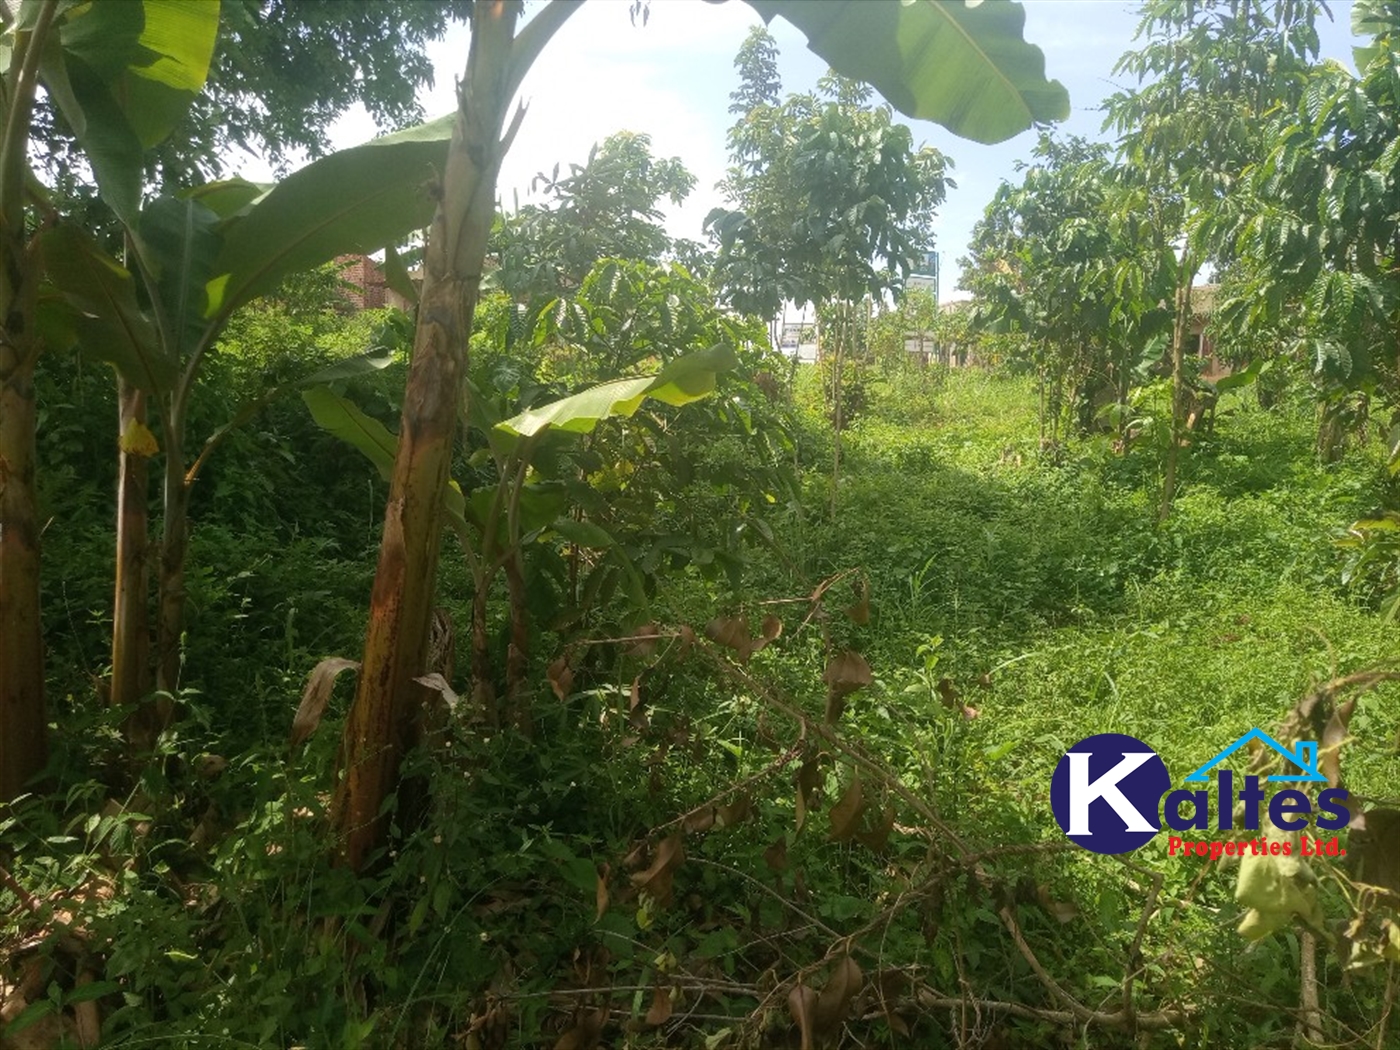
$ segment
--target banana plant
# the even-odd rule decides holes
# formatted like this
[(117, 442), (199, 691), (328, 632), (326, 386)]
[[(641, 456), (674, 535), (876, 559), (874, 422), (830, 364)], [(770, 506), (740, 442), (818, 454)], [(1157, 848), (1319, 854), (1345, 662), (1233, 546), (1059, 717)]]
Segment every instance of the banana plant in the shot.
[(11, 800), (46, 762), (43, 653), (39, 610), (39, 530), (36, 516), (34, 375), (39, 353), (48, 343), (64, 341), (73, 326), (40, 318), (42, 273), (34, 233), (56, 218), (43, 190), (28, 168), (29, 137), (36, 89), (41, 85), (74, 134), (115, 213), (130, 221), (139, 208), (142, 174), (141, 151), (166, 137), (205, 83), (217, 31), (218, 5), (156, 0), (98, 4), (48, 0), (0, 3), (0, 102), (4, 117), (0, 143), (0, 456), (0, 802)]
[[(422, 185), (443, 161), (450, 124), (440, 120), (322, 158), (270, 188), (235, 179), (152, 200), (125, 223), (131, 269), (119, 264), (78, 227), (61, 222), (41, 235), (38, 246), (50, 282), (61, 296), (54, 310), (68, 310), (74, 339), (82, 352), (115, 365), (120, 381), (120, 475), (116, 590), (110, 699), (113, 704), (133, 704), (149, 692), (146, 676), (145, 463), (163, 452), (164, 475), (155, 662), (157, 701), (131, 726), (137, 743), (149, 743), (170, 717), (170, 698), (179, 682), (181, 637), (185, 626), (185, 566), (189, 534), (189, 495), (212, 451), (232, 428), (220, 427), (193, 458), (188, 453), (187, 410), (203, 364), (235, 309), (274, 289), (283, 277), (347, 253), (373, 250), (427, 223), (433, 205)], [(384, 364), (367, 355), (314, 378), (321, 383), (351, 370)], [(160, 440), (146, 426), (147, 399), (158, 408)]]
[[(357, 871), (384, 842), (389, 826), (386, 802), (397, 788), (400, 759), (418, 737), (419, 677), (423, 676), (440, 538), (440, 513), (466, 372), (466, 354), (494, 212), (497, 173), (525, 111), (518, 109), (507, 126), (508, 109), (525, 75), (552, 36), (579, 6), (572, 0), (551, 0), (516, 33), (519, 0), (482, 0), (472, 6), (470, 47), (459, 93), (459, 107), (424, 259), (425, 276), (415, 347), (407, 384), (356, 697), (343, 733), (341, 779), (332, 806), (340, 860)], [(960, 135), (990, 142), (1003, 140), (1035, 123), (1066, 118), (1069, 98), (1060, 83), (1045, 80), (1042, 52), (1023, 41), (1024, 10), (1018, 3), (972, 4), (849, 0), (750, 1), (766, 22), (780, 14), (807, 34), (811, 48), (843, 75), (870, 82), (905, 114), (939, 121)]]
[[(732, 348), (719, 344), (674, 359), (657, 373), (608, 381), (501, 420), (490, 400), (474, 389), (468, 424), (487, 434), (486, 456), (494, 462), (495, 482), (468, 490), (454, 480), (445, 489), (440, 516), (457, 538), (473, 580), (471, 694), (475, 706), (493, 726), (505, 719), (528, 736), (532, 722), (525, 692), (530, 633), (525, 590), (525, 549), (533, 542), (559, 538), (576, 545), (604, 550), (610, 568), (628, 576), (640, 596), (640, 575), (612, 536), (598, 525), (570, 516), (565, 479), (548, 475), (548, 454), (593, 432), (602, 421), (632, 417), (647, 400), (670, 406), (683, 406), (713, 393), (718, 376), (738, 363)], [(302, 396), (317, 423), (364, 454), (384, 478), (390, 478), (399, 440), (389, 429), (326, 386), (304, 390)], [(510, 638), (506, 658), (504, 712), (498, 703), (487, 631), (487, 603), (498, 575), (506, 580), (510, 612)]]

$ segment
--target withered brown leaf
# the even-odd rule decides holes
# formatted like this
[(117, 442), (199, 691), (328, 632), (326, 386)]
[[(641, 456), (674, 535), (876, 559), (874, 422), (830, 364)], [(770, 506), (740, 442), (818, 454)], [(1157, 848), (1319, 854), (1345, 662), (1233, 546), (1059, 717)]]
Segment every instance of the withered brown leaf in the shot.
[(819, 994), (815, 1014), (817, 1032), (823, 1042), (836, 1043), (840, 1027), (846, 1019), (852, 1003), (864, 984), (863, 974), (859, 966), (849, 955), (845, 955), (836, 964), (831, 975)]
[(844, 610), (846, 615), (854, 622), (859, 625), (867, 625), (870, 618), (870, 589), (868, 580), (862, 577), (858, 584), (853, 584), (857, 596), (854, 604)]
[(896, 813), (893, 806), (886, 806), (872, 828), (865, 830), (857, 831), (856, 838), (874, 853), (882, 853), (886, 846), (895, 822)]
[(574, 671), (569, 667), (567, 655), (561, 655), (548, 665), (547, 672), (547, 680), (557, 698), (561, 701), (566, 700), (571, 690), (574, 679)]
[(645, 1017), (645, 1023), (653, 1027), (658, 1027), (666, 1022), (673, 1013), (673, 1002), (669, 990), (663, 986), (657, 985), (654, 990), (652, 1003)]
[(764, 852), (764, 860), (768, 868), (776, 873), (780, 873), (788, 868), (787, 845), (785, 836), (779, 836)]
[(860, 826), (860, 820), (865, 808), (860, 777), (856, 771), (841, 796), (830, 812), (831, 826), (829, 838), (833, 841), (848, 841), (853, 838)]
[(677, 833), (663, 840), (658, 846), (653, 862), (646, 870), (632, 875), (632, 881), (639, 891), (646, 892), (660, 905), (668, 904), (672, 898), (674, 870), (683, 862), (685, 856), (682, 835)]
[(788, 997), (788, 1005), (791, 1017), (799, 1029), (801, 1050), (814, 1050), (815, 1046), (816, 1012), (818, 993), (813, 989), (798, 983), (791, 990)]
[(1341, 781), (1340, 766), (1340, 752), (1343, 742), (1347, 739), (1350, 719), (1356, 707), (1356, 701), (1354, 697), (1335, 707), (1322, 734), (1319, 746), (1321, 753), (1321, 771), (1326, 776), (1329, 787), (1337, 787)]
[(825, 713), (827, 723), (836, 724), (844, 711), (844, 701), (847, 696), (861, 688), (873, 684), (873, 676), (870, 666), (863, 656), (851, 650), (846, 650), (831, 658), (824, 671), (823, 678), (828, 687), (828, 696)]
[(301, 745), (318, 727), (338, 677), (343, 671), (350, 669), (359, 670), (359, 662), (348, 658), (332, 657), (322, 660), (313, 668), (308, 677), (301, 701), (294, 717), (290, 737), (290, 746), (294, 749)]

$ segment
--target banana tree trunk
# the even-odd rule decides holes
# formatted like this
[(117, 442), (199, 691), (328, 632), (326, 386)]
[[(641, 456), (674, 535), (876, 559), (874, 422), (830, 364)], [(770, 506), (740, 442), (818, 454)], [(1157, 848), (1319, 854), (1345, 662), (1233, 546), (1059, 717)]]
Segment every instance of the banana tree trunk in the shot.
[(34, 330), (35, 299), (39, 275), (27, 245), (24, 197), (29, 131), (39, 59), (57, 11), (57, 0), (45, 0), (30, 32), (16, 31), (5, 90), (4, 136), (0, 146), (0, 499), (0, 804), (16, 797), (47, 762), (42, 629), (40, 618), (40, 537), (35, 486), (36, 412), (34, 376), (40, 346)]
[(5, 330), (0, 339), (0, 803), (12, 800), (47, 762), (46, 747), (42, 633), (40, 619), (40, 548), (35, 492), (35, 439), (36, 411), (33, 380), (37, 348), (30, 333), (32, 291), (22, 286), (26, 279), (13, 252), (6, 252), (8, 307), (4, 312)]
[[(497, 1), (474, 5), (469, 59), (459, 94), (459, 111), (425, 255), (425, 276), (365, 642), (356, 694), (340, 744), (342, 776), (333, 799), (332, 820), (337, 833), (337, 860), (359, 872), (387, 837), (389, 823), (385, 803), (399, 786), (399, 762), (419, 736), (422, 689), (414, 680), (423, 674), (440, 540), (441, 514), (466, 368), (466, 349), (478, 296), (487, 240), (494, 213), (496, 177), (506, 144), (501, 141), (505, 115), (512, 91), (512, 48), (518, 4)], [(416, 809), (411, 799), (399, 798), (401, 814)]]
[[(149, 692), (148, 659), (149, 655), (148, 590), (148, 461), (144, 451), (133, 447), (135, 431), (146, 426), (147, 414), (145, 392), (118, 378), (118, 402), (119, 467), (117, 497), (116, 566), (109, 702), (115, 706), (135, 705)], [(129, 738), (140, 747), (149, 747), (158, 731), (146, 710), (135, 713), (128, 727)]]
[(508, 589), (510, 616), (510, 636), (506, 665), (506, 687), (507, 705), (513, 725), (526, 738), (533, 736), (533, 716), (526, 684), (529, 644), (529, 623), (523, 553), (517, 544), (503, 567)]
[(488, 601), (495, 572), (488, 569), (477, 581), (473, 597), (471, 616), (472, 652), (471, 662), (472, 700), (474, 709), (479, 711), (487, 726), (494, 730), (500, 726), (499, 709), (492, 680), (492, 666), (488, 628)]
[(162, 698), (159, 716), (162, 726), (170, 719), (173, 695), (178, 691), (182, 659), (181, 643), (184, 630), (185, 604), (185, 567), (188, 545), (188, 515), (189, 487), (185, 480), (182, 437), (183, 426), (179, 406), (172, 403), (166, 414), (166, 425), (163, 431), (165, 443), (165, 463), (162, 530), (159, 572), (159, 619), (157, 639), (157, 689), (170, 695)]

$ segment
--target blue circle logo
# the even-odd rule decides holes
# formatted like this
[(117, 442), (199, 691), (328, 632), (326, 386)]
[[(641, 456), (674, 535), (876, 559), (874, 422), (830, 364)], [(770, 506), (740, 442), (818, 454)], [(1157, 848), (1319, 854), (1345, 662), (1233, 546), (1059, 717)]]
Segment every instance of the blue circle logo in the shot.
[(1108, 733), (1088, 737), (1069, 748), (1058, 764), (1051, 779), (1051, 804), (1056, 820), (1069, 838), (1082, 847), (1100, 854), (1119, 854), (1136, 850), (1151, 840), (1160, 830), (1159, 806), (1162, 795), (1171, 788), (1170, 777), (1163, 761), (1152, 748), (1132, 736)]

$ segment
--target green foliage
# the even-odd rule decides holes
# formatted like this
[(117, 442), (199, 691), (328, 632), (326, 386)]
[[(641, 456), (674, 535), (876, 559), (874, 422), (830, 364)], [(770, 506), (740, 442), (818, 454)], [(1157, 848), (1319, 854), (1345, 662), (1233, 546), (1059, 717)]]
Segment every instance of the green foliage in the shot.
[[(853, 100), (824, 100), (811, 94), (790, 96), (782, 103), (762, 101), (741, 114), (728, 135), (733, 165), (722, 189), (736, 210), (714, 209), (705, 224), (720, 247), (713, 277), (728, 300), (741, 311), (772, 317), (786, 300), (802, 303), (857, 299), (867, 294), (880, 298), (907, 275), (910, 261), (927, 249), (933, 211), (945, 196), (947, 159), (927, 145), (915, 151), (908, 127), (893, 123), (890, 107), (871, 108)], [(763, 97), (768, 90), (747, 82), (756, 73), (740, 68), (744, 81), (732, 98)], [(746, 48), (762, 44), (755, 37)], [(827, 86), (837, 92), (839, 80)]]
[[(360, 880), (328, 865), (323, 795), (349, 687), (332, 696), (324, 726), (289, 763), (284, 742), (302, 673), (320, 657), (357, 644), (381, 499), (294, 403), (268, 406), (277, 448), (231, 443), (207, 480), (236, 490), (203, 509), (194, 536), (185, 718), (164, 739), (160, 761), (128, 773), (114, 714), (95, 711), (78, 680), (60, 721), (62, 794), (0, 815), (16, 881), (41, 899), (61, 892), (78, 928), (112, 947), (91, 964), (105, 1038), (117, 1044), (219, 1031), (247, 1042), (371, 1045), (501, 1030), (549, 1045), (584, 1025), (588, 1013), (551, 1005), (560, 988), (619, 986), (603, 1038), (633, 1020), (642, 1046), (797, 1027), (780, 1002), (762, 1007), (767, 971), (821, 988), (836, 981), (828, 953), (841, 944), (889, 1007), (843, 1021), (876, 1046), (951, 1041), (955, 1033), (887, 970), (921, 966), (933, 990), (962, 979), (984, 997), (1048, 1007), (998, 913), (1009, 905), (1028, 944), (1064, 989), (1086, 1003), (1121, 993), (1124, 954), (1141, 920), (1143, 873), (1049, 848), (1043, 784), (1063, 747), (1091, 731), (1129, 731), (1153, 742), (1176, 770), (1254, 725), (1269, 726), (1319, 677), (1369, 666), (1392, 649), (1391, 629), (1342, 591), (1330, 532), (1384, 496), (1378, 451), (1326, 469), (1312, 459), (1308, 405), (1253, 408), (1243, 391), (1226, 395), (1216, 436), (1199, 449), (1172, 520), (1153, 526), (1154, 455), (1075, 442), (1056, 467), (1035, 458), (1036, 397), (1031, 381), (958, 368), (930, 387), (916, 374), (873, 375), (870, 410), (848, 430), (847, 512), (833, 524), (757, 497), (759, 514), (737, 514), (738, 410), (776, 412), (739, 369), (711, 397), (676, 411), (647, 409), (569, 444), (596, 453), (584, 520), (614, 534), (642, 572), (647, 528), (664, 565), (648, 595), (653, 635), (608, 604), (580, 627), (542, 618), (532, 657), (533, 740), (480, 726), (464, 698), (436, 748), (412, 760), (434, 799), (427, 823)], [(1187, 1021), (1145, 1040), (1161, 1048), (1231, 1030), (1265, 1046), (1290, 1040), (1297, 966), (1285, 934), (1243, 950), (1231, 875), (1145, 851), (1133, 863), (1163, 879), (1164, 908), (1148, 917), (1134, 996), (1142, 1012), (1188, 998), (1203, 1004)], [(111, 438), (73, 428), (107, 392), (78, 359), (55, 359), (45, 381), (55, 554), (68, 578), (51, 580), (51, 638), (72, 653), (72, 620), (104, 605), (104, 549), (74, 543), (83, 520), (100, 536), (99, 480), (68, 489)], [(1388, 692), (1358, 706), (1343, 763), (1353, 791), (1384, 799), (1395, 774)], [(1323, 1014), (1356, 1028), (1373, 1022), (1385, 987), (1374, 968), (1341, 975), (1329, 962), (1319, 991)], [(239, 317), (217, 364), (233, 381), (277, 358), (272, 339), (284, 308), (275, 302)], [(747, 547), (741, 579), (703, 572), (702, 530), (762, 520), (772, 540)], [(848, 695), (834, 738), (816, 736), (831, 655), (851, 648), (869, 661), (873, 681)], [(73, 1017), (73, 964), (59, 940), (25, 950), (46, 969), (35, 1013)], [(974, 850), (989, 850), (981, 881), (904, 828), (926, 826), (926, 803)], [(393, 376), (372, 375), (348, 391), (376, 420), (394, 419)], [(725, 642), (686, 641), (679, 624), (733, 642), (735, 613), (752, 639), (783, 630), (736, 665)], [(3, 951), (26, 943), (39, 923), (3, 889)], [(1008, 1037), (1043, 1046), (1061, 1027), (1045, 1019), (1008, 1019)], [(439, 600), (460, 612), (473, 586), (449, 558)], [(325, 345), (362, 322), (334, 314), (301, 318)], [(811, 418), (786, 425), (805, 462), (822, 460)], [(694, 465), (690, 484), (646, 456), (673, 455), (667, 435)], [(547, 578), (568, 537), (542, 540), (531, 571)], [(861, 766), (859, 798), (844, 743), (860, 747), (892, 780)], [(677, 995), (673, 1015), (648, 1025), (655, 986)], [(1343, 917), (1330, 881), (1317, 894), (1329, 923)], [(295, 460), (263, 490), (253, 479), (285, 456)], [(708, 1019), (684, 1019), (703, 983)], [(487, 630), (496, 639), (507, 611), (491, 602)], [(1249, 988), (1248, 1002), (1215, 994), (1220, 983)], [(789, 710), (808, 713), (807, 742)]]
[(962, 137), (985, 143), (1002, 141), (1035, 124), (1064, 119), (1069, 113), (1069, 96), (1059, 81), (1045, 81), (1043, 56), (1038, 48), (1023, 41), (1024, 11), (1018, 3), (974, 5), (910, 4), (872, 9), (861, 3), (832, 4), (810, 0), (795, 3), (749, 0), (768, 23), (778, 14), (801, 29), (812, 47), (840, 75), (872, 85), (901, 112), (913, 117), (937, 121)]
[(1171, 274), (1164, 272), (1135, 222), (1137, 203), (1115, 173), (1106, 147), (1075, 138), (1061, 141), (1043, 134), (1019, 186), (1001, 185), (974, 232), (970, 259), (965, 260), (963, 286), (978, 296), (978, 325), (984, 329), (1022, 332), (1033, 347), (1033, 363), (1048, 388), (1047, 411), (1055, 434), (1066, 416), (1082, 431), (1098, 425), (1095, 414), (1106, 405), (1125, 402), (1142, 347), (1170, 328), (1171, 316), (1159, 304), (1171, 296)]
[(1310, 372), (1319, 397), (1332, 404), (1356, 392), (1379, 395), (1392, 406), (1400, 395), (1400, 382), (1395, 371), (1397, 292), (1393, 264), (1395, 249), (1396, 158), (1400, 156), (1400, 133), (1395, 120), (1396, 12), (1391, 4), (1358, 4), (1353, 13), (1353, 27), (1371, 43), (1357, 49), (1359, 76), (1330, 61), (1309, 69), (1296, 98), (1272, 120), (1273, 147), (1252, 172), (1233, 226), (1239, 265), (1222, 313), (1230, 331), (1239, 334), (1261, 333)]
[(83, 151), (103, 201), (123, 224), (134, 227), (142, 198), (143, 151), (157, 145), (180, 123), (205, 84), (218, 31), (219, 9), (211, 5), (185, 5), (164, 0), (144, 0), (140, 3), (108, 5), (68, 5), (59, 27), (61, 46), (47, 48), (39, 70), (50, 98)]
[[(381, 129), (401, 129), (424, 119), (415, 99), (419, 89), (432, 83), (432, 68), (426, 52), (428, 43), (441, 37), (452, 19), (463, 20), (462, 5), (421, 3), (412, 0), (348, 6), (329, 0), (303, 2), (232, 0), (218, 5), (199, 5), (209, 17), (212, 54), (203, 55), (208, 74), (206, 89), (191, 100), (169, 139), (138, 165), (149, 181), (169, 187), (190, 186), (225, 177), (230, 160), (242, 149), (262, 154), (283, 173), (301, 153), (316, 158), (329, 150), (329, 128), (341, 114), (360, 103)], [(86, 211), (90, 187), (73, 151), (73, 135), (84, 137), (70, 107), (41, 104), (36, 115), (38, 166), (75, 211)], [(125, 3), (93, 7), (134, 8)], [(105, 45), (112, 36), (96, 35)]]
[(552, 175), (536, 175), (535, 188), (542, 186), (551, 199), (549, 205), (527, 205), (500, 219), (493, 236), (492, 253), (499, 258), (500, 268), (493, 276), (499, 287), (520, 301), (553, 297), (576, 290), (599, 259), (612, 258), (657, 262), (672, 251), (672, 241), (661, 224), (663, 199), (679, 206), (694, 188), (695, 180), (677, 158), (657, 159), (650, 154), (650, 136), (620, 131), (593, 148), (585, 164), (570, 164), (569, 174), (561, 178), (557, 166)]
[[(916, 295), (881, 313), (856, 305), (878, 269), (869, 251), (822, 320), (849, 355), (845, 398), (845, 513), (815, 517), (831, 438), (822, 370), (798, 370), (784, 390), (762, 324), (724, 313), (696, 273), (656, 263), (654, 217), (635, 172), (652, 161), (636, 139), (615, 144), (626, 163), (569, 177), (570, 200), (596, 199), (608, 180), (627, 182), (637, 259), (596, 259), (597, 240), (546, 265), (556, 283), (524, 304), (503, 293), (480, 304), (449, 508), (465, 554), (442, 565), (434, 624), (470, 623), (472, 690), (442, 663), (426, 737), (404, 769), (427, 801), (421, 823), (389, 799), (393, 841), (359, 876), (333, 864), (327, 808), (349, 688), (331, 692), (320, 732), (285, 745), (305, 670), (359, 644), (381, 524), (384, 486), (293, 400), (265, 396), (317, 375), (316, 418), (371, 436), (381, 469), (390, 456), (401, 362), (363, 371), (358, 352), (404, 348), (403, 317), (344, 314), (334, 267), (273, 290), (279, 255), (249, 242), (246, 288), (275, 292), (234, 312), (214, 343), (202, 296), (221, 238), (274, 198), (238, 182), (152, 203), (139, 230), (151, 272), (126, 273), (64, 225), (43, 235), (67, 302), (47, 323), (138, 356), (153, 339), (180, 355), (210, 339), (188, 417), (225, 444), (196, 487), (179, 719), (137, 763), (89, 680), (108, 633), (112, 391), (81, 356), (51, 355), (38, 377), (46, 554), (44, 624), (54, 665), (58, 746), (45, 793), (0, 810), (0, 935), (6, 1039), (57, 1046), (95, 1016), (109, 1045), (218, 1039), (252, 1045), (678, 1046), (863, 1045), (1291, 1045), (1298, 1036), (1301, 921), (1279, 909), (1299, 880), (1274, 868), (1234, 873), (1145, 850), (1125, 866), (1065, 848), (1046, 815), (1045, 781), (1067, 745), (1091, 732), (1126, 731), (1151, 741), (1175, 770), (1280, 717), (1338, 748), (1347, 787), (1371, 805), (1371, 831), (1343, 836), (1365, 862), (1318, 860), (1301, 909), (1316, 929), (1319, 1039), (1370, 1038), (1387, 1008), (1396, 916), (1385, 892), (1356, 891), (1354, 877), (1396, 891), (1393, 676), (1362, 673), (1393, 651), (1395, 451), (1363, 436), (1346, 462), (1317, 462), (1309, 399), (1284, 396), (1258, 408), (1259, 380), (1290, 371), (1256, 362), (1219, 386), (1218, 429), (1195, 437), (1172, 519), (1155, 522), (1153, 491), (1175, 408), (1144, 319), (1161, 251), (1133, 257), (1132, 192), (1103, 178), (1103, 158), (1080, 143), (1042, 143), (1039, 166), (989, 215), (983, 272), (1024, 332), (974, 335), (965, 312), (938, 314)], [(1140, 381), (1120, 407), (1123, 440), (1074, 436), (1043, 450), (1036, 428), (1042, 385), (1014, 372), (1026, 362), (1073, 376), (1099, 369)], [(911, 327), (1009, 361), (1007, 370), (909, 367), (903, 341)], [(779, 105), (771, 48), (756, 34), (743, 51), (745, 119)], [(1313, 312), (1342, 318), (1367, 300), (1369, 274), (1333, 262)], [(1018, 27), (1017, 7), (892, 6), (888, 17)], [(1310, 353), (1341, 374), (1363, 359), (1365, 327), (1329, 340), (1309, 331)], [(861, 88), (833, 76), (803, 119), (859, 108)], [(1278, 929), (1249, 947), (1233, 930), (1252, 910)], [(227, 429), (231, 402), (262, 409), (258, 428)], [(1194, 40), (1198, 9), (1159, 7), (1148, 18), (1182, 19)], [(1140, 61), (1173, 76), (1180, 53), (1168, 46)], [(528, 719), (493, 718), (499, 686)], [(1340, 674), (1378, 689), (1348, 706)], [(790, 8), (813, 26), (840, 6)], [(1330, 933), (1343, 928), (1353, 951), (1334, 955)]]

